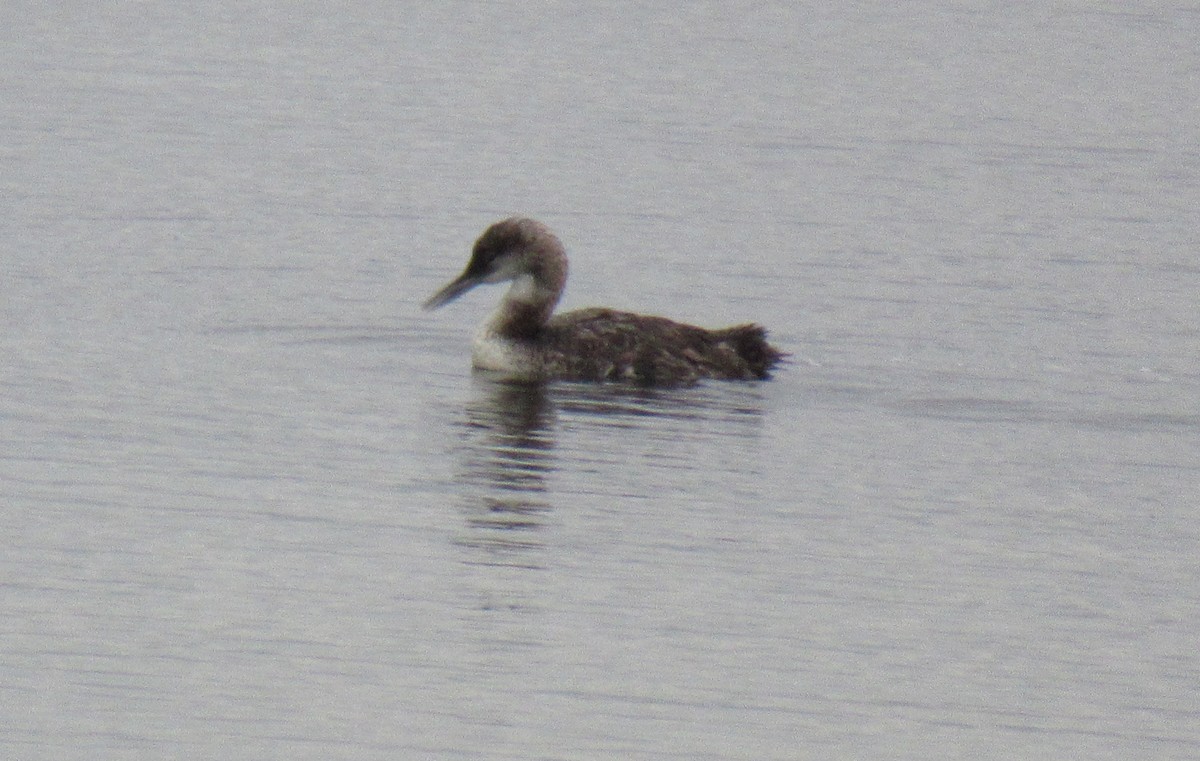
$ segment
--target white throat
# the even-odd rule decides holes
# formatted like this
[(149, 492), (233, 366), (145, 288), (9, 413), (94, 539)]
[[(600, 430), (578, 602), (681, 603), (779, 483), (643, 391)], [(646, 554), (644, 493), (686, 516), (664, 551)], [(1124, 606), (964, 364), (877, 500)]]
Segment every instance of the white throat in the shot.
[(513, 278), (512, 283), (504, 299), (506, 301), (514, 301), (528, 304), (543, 300), (545, 296), (543, 290), (532, 275), (528, 273), (522, 273)]

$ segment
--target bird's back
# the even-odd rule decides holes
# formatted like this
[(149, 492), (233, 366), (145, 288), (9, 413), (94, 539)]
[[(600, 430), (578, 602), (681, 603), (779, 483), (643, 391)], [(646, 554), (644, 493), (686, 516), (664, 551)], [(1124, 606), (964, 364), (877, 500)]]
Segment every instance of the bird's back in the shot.
[(750, 324), (711, 330), (658, 317), (600, 308), (591, 308), (555, 315), (546, 324), (535, 341), (546, 376), (570, 380), (609, 380), (628, 381), (646, 385), (689, 385), (705, 378), (742, 380), (765, 379), (784, 355), (767, 343), (765, 331), (761, 326)]

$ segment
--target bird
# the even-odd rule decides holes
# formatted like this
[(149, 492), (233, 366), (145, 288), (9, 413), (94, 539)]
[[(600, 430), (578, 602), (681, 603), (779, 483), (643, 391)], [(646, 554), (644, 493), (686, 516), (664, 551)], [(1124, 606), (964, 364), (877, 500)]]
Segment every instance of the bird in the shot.
[(427, 310), (439, 308), (481, 284), (512, 283), (496, 309), (477, 331), (472, 344), (473, 367), (514, 381), (537, 382), (549, 381), (616, 382), (646, 386), (680, 387), (693, 385), (705, 379), (753, 381), (766, 380), (787, 355), (768, 343), (764, 327), (750, 323), (712, 330), (656, 316), (593, 307), (556, 314), (554, 310), (564, 290), (569, 266), (563, 242), (544, 224), (531, 218), (516, 216), (493, 223), (476, 241), (469, 261), (462, 273), (427, 299), (422, 306)]

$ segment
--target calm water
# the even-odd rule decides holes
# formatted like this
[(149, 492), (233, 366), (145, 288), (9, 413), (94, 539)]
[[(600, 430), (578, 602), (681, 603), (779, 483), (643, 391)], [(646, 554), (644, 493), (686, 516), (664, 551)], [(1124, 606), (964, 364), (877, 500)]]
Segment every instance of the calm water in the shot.
[[(11, 8), (0, 28), (0, 230), (0, 756), (17, 759), (178, 758), (399, 759), (1200, 758), (1200, 211), (1200, 13), (1184, 7), (1060, 3), (1049, 9), (973, 5), (630, 4), (531, 11), (525, 5), (445, 3), (430, 7), (138, 3)], [(562, 235), (574, 257), (567, 307), (608, 304), (714, 325), (758, 319), (794, 359), (773, 383), (660, 392), (564, 385), (529, 390), (470, 375), (468, 338), (499, 294), (486, 288), (433, 315), (417, 304), (460, 269), (478, 232), (515, 211), (541, 217)]]

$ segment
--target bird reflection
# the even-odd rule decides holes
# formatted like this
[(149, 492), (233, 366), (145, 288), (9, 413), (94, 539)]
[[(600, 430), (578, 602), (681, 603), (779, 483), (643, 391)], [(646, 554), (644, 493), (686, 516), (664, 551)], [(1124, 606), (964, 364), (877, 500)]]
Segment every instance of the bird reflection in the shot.
[(468, 536), (460, 543), (480, 551), (474, 562), (489, 565), (539, 567), (536, 555), (542, 544), (535, 534), (543, 527), (545, 515), (551, 510), (544, 478), (554, 463), (553, 408), (542, 385), (505, 382), (479, 377), (475, 381), (480, 396), (467, 405), (463, 425), (465, 448), (463, 460), (464, 480), (478, 488), (470, 494), (467, 509)]
[[(755, 387), (666, 389), (580, 384), (524, 384), (477, 374), (473, 381), (477, 396), (467, 404), (461, 424), (460, 477), (465, 505), (467, 533), (458, 543), (475, 550), (467, 561), (473, 564), (531, 568), (540, 568), (546, 522), (553, 505), (547, 475), (561, 468), (564, 455), (569, 463), (573, 455), (558, 451), (559, 414), (572, 419), (572, 438), (590, 431), (601, 441), (610, 442), (615, 430), (621, 438), (634, 434), (646, 442), (696, 440), (711, 434), (728, 441), (756, 439), (760, 433), (762, 397)], [(697, 465), (668, 447), (646, 468), (667, 467), (684, 471)], [(604, 459), (612, 456), (613, 468), (620, 467), (629, 450), (601, 444), (589, 457)], [(693, 452), (689, 446), (677, 451)]]

